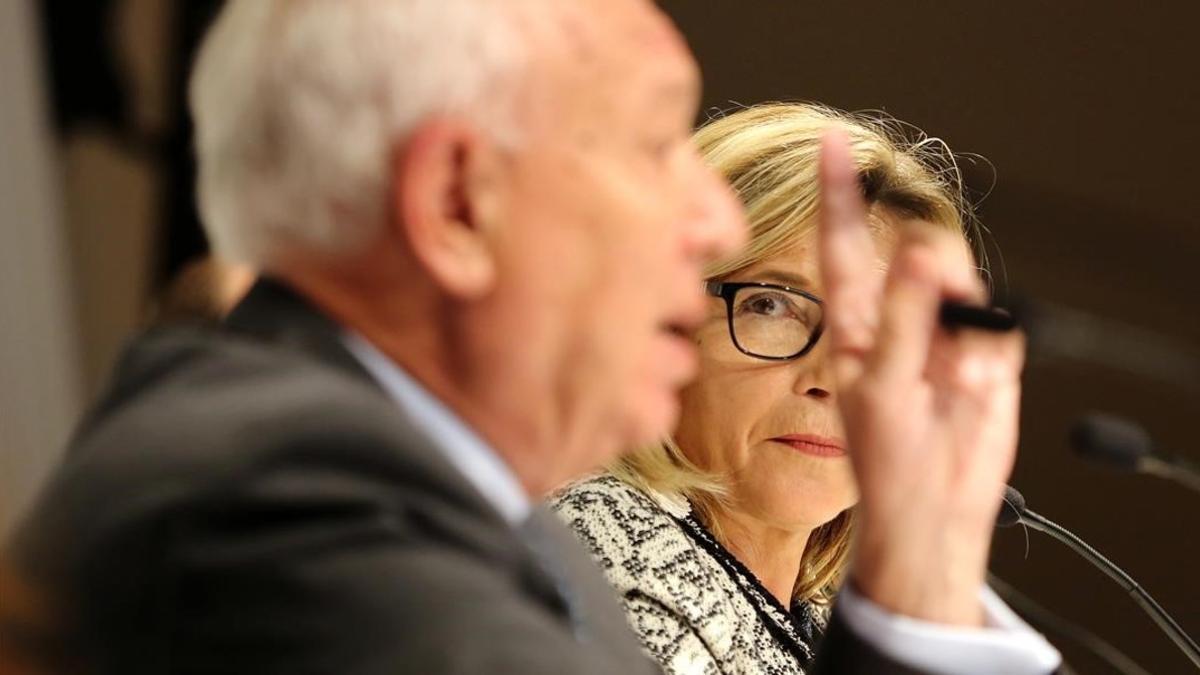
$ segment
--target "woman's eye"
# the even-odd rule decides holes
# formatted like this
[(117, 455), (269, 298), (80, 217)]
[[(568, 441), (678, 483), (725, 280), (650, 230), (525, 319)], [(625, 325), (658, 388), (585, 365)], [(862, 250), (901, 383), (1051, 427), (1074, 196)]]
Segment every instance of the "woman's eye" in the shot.
[(794, 309), (788, 300), (775, 294), (768, 294), (764, 293), (753, 296), (742, 303), (742, 310), (755, 314), (774, 317), (783, 317), (795, 314)]

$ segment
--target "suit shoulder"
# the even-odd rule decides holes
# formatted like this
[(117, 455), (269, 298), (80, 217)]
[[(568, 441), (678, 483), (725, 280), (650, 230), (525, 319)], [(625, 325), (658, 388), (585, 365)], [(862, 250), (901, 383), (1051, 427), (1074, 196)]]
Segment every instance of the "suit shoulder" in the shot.
[(219, 502), (225, 494), (263, 476), (322, 475), (367, 488), (359, 494), (382, 494), (396, 476), (424, 476), (433, 471), (426, 441), (369, 382), (295, 353), (208, 331), (175, 330), (151, 334), (135, 342), (125, 355), (110, 390), (80, 428), (31, 513), (29, 527), (102, 533), (134, 522), (167, 517), (175, 510)]
[(168, 471), (177, 464), (193, 475), (207, 468), (234, 468), (241, 463), (262, 460), (273, 450), (306, 439), (343, 436), (347, 441), (362, 440), (372, 432), (382, 432), (380, 421), (395, 417), (387, 399), (366, 380), (324, 364), (301, 353), (218, 332), (189, 330), (152, 333), (134, 343), (125, 355), (111, 387), (72, 442), (65, 464), (83, 464), (98, 472), (108, 468), (135, 472), (137, 466)]

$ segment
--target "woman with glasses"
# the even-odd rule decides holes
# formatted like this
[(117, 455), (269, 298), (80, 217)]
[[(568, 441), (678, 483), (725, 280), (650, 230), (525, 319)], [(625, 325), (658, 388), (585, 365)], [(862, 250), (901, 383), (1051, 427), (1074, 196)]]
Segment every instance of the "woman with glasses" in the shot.
[(695, 138), (707, 161), (730, 181), (747, 210), (752, 236), (745, 250), (709, 270), (710, 316), (694, 335), (701, 361), (698, 378), (682, 392), (680, 420), (674, 435), (660, 445), (636, 452), (601, 475), (569, 486), (551, 504), (588, 547), (620, 594), (629, 619), (648, 653), (670, 673), (803, 673), (821, 636), (847, 560), (857, 496), (822, 328), (825, 323), (815, 238), (819, 192), (818, 161), (822, 136), (834, 124), (847, 130), (870, 215), (882, 276), (899, 230), (910, 227), (946, 228), (962, 235), (963, 255), (968, 255), (967, 214), (952, 158), (939, 141), (907, 138), (898, 123), (850, 115), (817, 105), (773, 104), (743, 110), (711, 122)]

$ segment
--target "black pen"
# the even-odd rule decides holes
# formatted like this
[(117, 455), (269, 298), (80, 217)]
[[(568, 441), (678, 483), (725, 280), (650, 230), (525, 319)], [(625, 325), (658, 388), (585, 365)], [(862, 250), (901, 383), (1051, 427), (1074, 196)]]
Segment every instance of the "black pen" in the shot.
[(996, 307), (974, 305), (945, 299), (940, 306), (939, 319), (941, 325), (947, 328), (973, 328), (991, 332), (1009, 332), (1019, 327), (1019, 321), (1012, 312)]

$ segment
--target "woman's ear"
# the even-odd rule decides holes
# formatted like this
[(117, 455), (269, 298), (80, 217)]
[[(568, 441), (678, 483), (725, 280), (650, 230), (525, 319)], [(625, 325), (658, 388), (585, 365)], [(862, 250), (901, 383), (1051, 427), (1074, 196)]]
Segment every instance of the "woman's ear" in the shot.
[(499, 180), (499, 148), (471, 125), (459, 120), (444, 118), (428, 122), (415, 129), (404, 144), (397, 147), (393, 154), (392, 216), (390, 225), (410, 248), (415, 258), (435, 284), (451, 295), (466, 300), (478, 298), (493, 290), (497, 270), (495, 237), (502, 184)]

